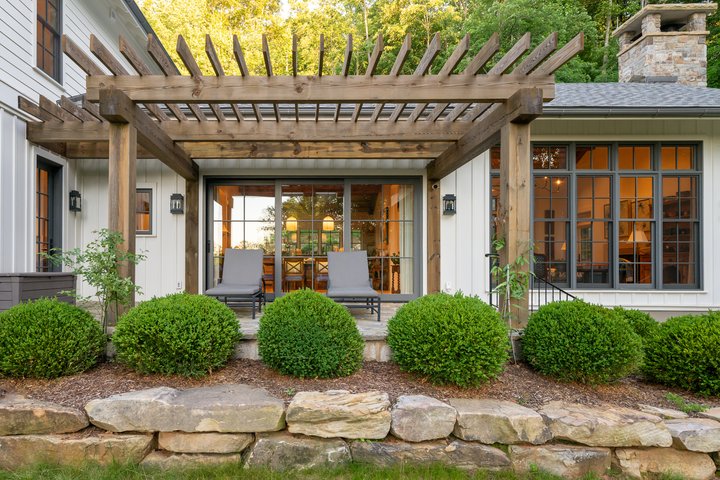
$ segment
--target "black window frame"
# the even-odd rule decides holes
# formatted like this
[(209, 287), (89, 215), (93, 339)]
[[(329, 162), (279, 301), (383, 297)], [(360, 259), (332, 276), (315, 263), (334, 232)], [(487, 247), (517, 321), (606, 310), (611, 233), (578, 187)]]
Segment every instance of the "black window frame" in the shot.
[(145, 193), (149, 193), (149, 207), (148, 212), (142, 212), (138, 211), (137, 206), (137, 199), (136, 202), (136, 210), (135, 212), (136, 216), (140, 214), (147, 214), (149, 217), (149, 230), (140, 230), (137, 226), (137, 220), (136, 223), (136, 235), (145, 236), (149, 236), (154, 235), (154, 223), (153, 218), (154, 214), (153, 193), (153, 188), (144, 187), (142, 188), (136, 188), (136, 199), (138, 194)]
[[(654, 141), (640, 140), (635, 141), (541, 141), (532, 143), (531, 148), (546, 146), (565, 146), (568, 150), (566, 169), (532, 169), (533, 179), (531, 196), (534, 200), (534, 185), (536, 176), (567, 176), (569, 183), (570, 210), (567, 250), (568, 283), (557, 283), (564, 288), (580, 290), (600, 290), (604, 289), (662, 291), (694, 291), (703, 289), (703, 266), (701, 261), (703, 249), (703, 182), (703, 141)], [(653, 177), (653, 214), (650, 219), (653, 237), (652, 249), (652, 280), (650, 284), (620, 283), (618, 260), (620, 241), (617, 231), (620, 223), (620, 177)], [(580, 221), (577, 210), (577, 178), (583, 176), (609, 176), (611, 180), (611, 193), (609, 229), (609, 255), (610, 263), (609, 282), (600, 284), (577, 284), (577, 226)], [(685, 222), (692, 223), (694, 231), (694, 252), (695, 284), (664, 283), (663, 278), (663, 230), (665, 223)], [(690, 219), (663, 218), (663, 199), (662, 184), (665, 177), (693, 177), (695, 182), (696, 216)], [(650, 170), (619, 170), (618, 147), (647, 145), (651, 147)], [(609, 146), (609, 169), (576, 169), (576, 147), (581, 146)], [(663, 169), (661, 154), (663, 146), (692, 146), (694, 155), (693, 164), (690, 169)], [(531, 235), (534, 234), (535, 216), (534, 201), (530, 208), (531, 219)], [(491, 167), (491, 178), (499, 176), (499, 170)], [(490, 201), (492, 205), (492, 191)]]
[[(50, 0), (38, 0), (36, 3), (36, 41), (35, 49), (36, 53), (36, 59), (35, 66), (51, 78), (62, 84), (62, 59), (61, 42), (63, 22), (63, 0), (55, 0), (56, 6), (57, 26), (51, 25), (47, 16), (48, 8)], [(52, 42), (53, 68), (52, 73), (47, 70), (44, 61), (44, 51), (51, 51), (45, 44), (44, 35), (46, 29), (52, 34)], [(46, 17), (41, 16), (39, 6), (41, 2), (45, 2), (45, 7)], [(43, 52), (42, 57), (37, 54), (39, 47)]]

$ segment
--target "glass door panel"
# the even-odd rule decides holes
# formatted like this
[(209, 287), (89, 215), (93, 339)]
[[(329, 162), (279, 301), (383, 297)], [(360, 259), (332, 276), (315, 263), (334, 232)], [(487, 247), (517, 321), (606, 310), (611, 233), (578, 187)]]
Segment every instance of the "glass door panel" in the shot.
[(352, 184), (351, 189), (351, 246), (353, 250), (366, 250), (368, 255), (372, 287), (384, 294), (414, 293), (414, 286), (413, 258), (414, 252), (414, 186), (399, 184)]
[(268, 293), (274, 293), (275, 215), (275, 185), (218, 185), (213, 188), (213, 225), (213, 269), (212, 284), (207, 287), (215, 286), (221, 280), (224, 251), (229, 248), (246, 249), (261, 249), (264, 253), (263, 279)]
[(340, 184), (283, 184), (282, 189), (282, 224), (281, 228), (282, 244), (281, 260), (282, 270), (282, 291), (287, 292), (303, 288), (310, 288), (320, 291), (327, 291), (327, 251), (343, 251), (343, 206), (344, 186)]

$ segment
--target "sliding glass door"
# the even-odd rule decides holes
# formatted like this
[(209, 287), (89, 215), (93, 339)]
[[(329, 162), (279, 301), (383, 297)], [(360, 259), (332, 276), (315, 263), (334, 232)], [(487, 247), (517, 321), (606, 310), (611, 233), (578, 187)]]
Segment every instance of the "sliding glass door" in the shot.
[(420, 182), (418, 178), (372, 179), (305, 179), (249, 180), (217, 178), (207, 180), (207, 244), (206, 289), (221, 281), (223, 256), (226, 248), (261, 249), (265, 252), (264, 281), (271, 296), (303, 288), (326, 292), (328, 279), (328, 252), (356, 251), (365, 250), (368, 255), (368, 270), (372, 287), (389, 299), (405, 300), (419, 295), (421, 286), (419, 258), (416, 254), (420, 244)]

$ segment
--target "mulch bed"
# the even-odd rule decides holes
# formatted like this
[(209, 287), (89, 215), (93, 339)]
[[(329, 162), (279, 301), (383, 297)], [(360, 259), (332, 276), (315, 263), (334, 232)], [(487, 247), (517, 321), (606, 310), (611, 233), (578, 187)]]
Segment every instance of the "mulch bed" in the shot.
[(464, 389), (459, 387), (434, 385), (417, 376), (401, 372), (394, 363), (365, 362), (362, 369), (352, 376), (336, 379), (299, 379), (281, 375), (263, 365), (260, 361), (232, 360), (227, 366), (203, 378), (191, 379), (178, 376), (142, 375), (116, 363), (104, 363), (82, 374), (51, 380), (25, 379), (0, 379), (0, 393), (14, 393), (80, 408), (93, 399), (103, 398), (114, 394), (161, 386), (167, 386), (181, 389), (221, 384), (240, 383), (263, 388), (279, 398), (289, 401), (297, 391), (347, 390), (354, 392), (377, 390), (388, 392), (392, 399), (404, 394), (424, 394), (443, 400), (451, 398), (493, 398), (513, 401), (534, 409), (549, 401), (561, 400), (589, 405), (611, 404), (635, 408), (640, 404), (674, 408), (664, 397), (670, 391), (682, 395), (686, 400), (710, 406), (720, 406), (720, 398), (697, 397), (685, 392), (647, 383), (636, 377), (630, 377), (614, 384), (593, 387), (574, 383), (561, 383), (535, 373), (524, 364), (508, 364), (503, 374), (497, 379), (481, 387)]

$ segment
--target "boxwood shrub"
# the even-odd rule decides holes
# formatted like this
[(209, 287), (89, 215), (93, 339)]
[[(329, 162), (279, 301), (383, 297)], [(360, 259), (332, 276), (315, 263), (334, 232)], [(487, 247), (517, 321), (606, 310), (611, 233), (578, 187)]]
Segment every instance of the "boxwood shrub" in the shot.
[(179, 293), (146, 301), (133, 308), (119, 319), (112, 338), (118, 361), (142, 373), (176, 374), (193, 377), (202, 376), (225, 364), (233, 352), (236, 342), (240, 339), (239, 324), (233, 311), (221, 302), (208, 296)]
[(392, 357), (402, 370), (426, 376), (432, 382), (442, 384), (454, 384), (465, 387), (478, 385), (496, 377), (501, 373), (509, 353), (509, 342), (508, 329), (496, 310), (477, 298), (456, 294), (436, 293), (413, 300), (400, 308), (388, 324), (388, 343), (392, 350)]
[(591, 384), (607, 383), (621, 378), (635, 371), (642, 362), (642, 342), (629, 323), (615, 311), (578, 300), (549, 303), (539, 308), (530, 318), (522, 340), (523, 352), (526, 360), (534, 369), (543, 374), (567, 381), (575, 381)]
[(703, 315), (688, 315), (671, 318), (661, 324), (657, 336), (647, 343), (645, 349), (646, 357), (644, 371), (651, 379), (667, 385), (681, 388), (705, 395), (720, 395), (720, 312), (710, 312)]
[(347, 376), (357, 371), (362, 365), (364, 342), (352, 316), (345, 307), (318, 293), (307, 289), (302, 289), (288, 294), (273, 301), (267, 308), (259, 323), (259, 329), (257, 334), (259, 353), (264, 363), (283, 374), (304, 378), (325, 378)]
[(78, 373), (86, 370), (96, 364), (99, 357), (104, 351), (107, 341), (98, 322), (86, 311), (78, 307), (52, 299), (41, 299), (17, 305), (0, 314), (0, 375), (16, 377), (51, 378)]
[(660, 324), (647, 313), (633, 309), (627, 309), (623, 307), (617, 306), (613, 310), (627, 321), (633, 329), (640, 337), (644, 345), (658, 334)]

